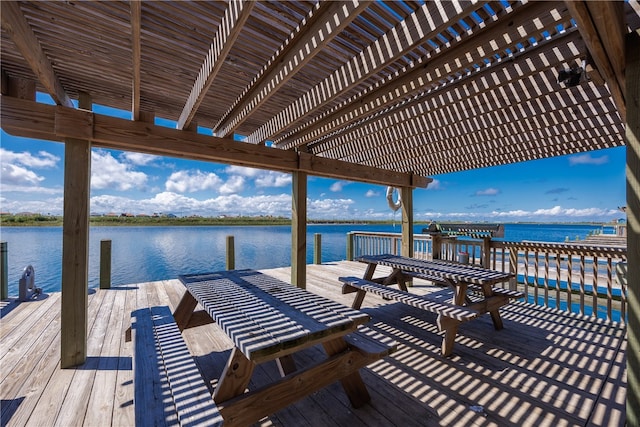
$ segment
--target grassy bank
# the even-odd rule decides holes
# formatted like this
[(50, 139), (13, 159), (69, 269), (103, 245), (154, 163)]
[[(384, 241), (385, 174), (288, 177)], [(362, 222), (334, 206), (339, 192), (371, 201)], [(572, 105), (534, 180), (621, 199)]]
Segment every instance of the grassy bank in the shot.
[[(116, 217), (92, 216), (90, 220), (90, 225), (95, 226), (215, 226), (223, 226), (238, 225), (242, 226), (261, 225), (291, 225), (290, 218), (265, 216), (255, 217), (183, 217), (130, 217), (120, 216)], [(28, 215), (1, 215), (0, 220), (1, 226), (62, 226), (63, 222), (62, 216)], [(352, 223), (381, 224), (392, 223), (392, 221), (359, 221), (337, 220), (308, 220), (309, 224), (345, 224)]]

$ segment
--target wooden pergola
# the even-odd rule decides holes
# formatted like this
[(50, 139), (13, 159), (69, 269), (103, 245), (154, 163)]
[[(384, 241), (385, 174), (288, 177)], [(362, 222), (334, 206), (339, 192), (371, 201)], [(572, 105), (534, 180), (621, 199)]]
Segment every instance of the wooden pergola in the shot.
[[(627, 145), (627, 183), (629, 316), (628, 387), (627, 419), (630, 425), (640, 424), (640, 122), (640, 2), (636, 1), (478, 1), (228, 1), (103, 1), (1, 1), (2, 129), (13, 135), (64, 142), (65, 152), (62, 294), (62, 367), (80, 365), (86, 360), (89, 203), (92, 146), (292, 172), (292, 283), (305, 286), (307, 177), (311, 175), (381, 184), (402, 188), (403, 254), (411, 255), (413, 189), (427, 186), (433, 175)], [(92, 112), (93, 103), (131, 111), (129, 121)], [(57, 105), (35, 103), (36, 91), (48, 93)], [(176, 130), (156, 125), (155, 117), (177, 121)]]

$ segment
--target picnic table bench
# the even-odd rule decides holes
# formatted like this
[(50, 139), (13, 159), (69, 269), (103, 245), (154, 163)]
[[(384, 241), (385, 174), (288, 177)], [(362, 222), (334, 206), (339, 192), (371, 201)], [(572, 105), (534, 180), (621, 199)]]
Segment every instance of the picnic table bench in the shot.
[[(161, 333), (144, 333), (154, 339), (153, 345), (160, 349), (165, 379), (169, 384), (168, 389), (175, 403), (176, 418), (207, 420), (204, 425), (248, 425), (336, 381), (340, 381), (353, 407), (360, 407), (371, 399), (359, 373), (359, 369), (395, 351), (396, 343), (364, 326), (370, 319), (368, 315), (253, 270), (236, 270), (212, 273), (179, 276), (187, 290), (170, 319), (165, 315), (162, 325), (171, 324), (171, 334)], [(178, 339), (184, 329), (209, 324), (215, 322), (233, 340), (234, 346), (212, 396), (207, 402), (202, 401), (202, 386), (206, 386), (201, 378), (185, 389), (182, 375), (193, 372), (192, 359), (185, 344)], [(248, 389), (256, 365), (275, 360), (281, 375), (280, 380), (254, 389)], [(315, 345), (321, 345), (327, 354), (327, 358), (302, 368), (296, 366), (295, 353)], [(189, 405), (180, 405), (178, 401), (197, 403), (200, 409), (195, 410)], [(175, 389), (171, 386), (172, 378), (180, 384)], [(143, 325), (138, 325), (135, 331), (140, 331)], [(203, 310), (195, 310), (199, 304)], [(170, 342), (162, 341), (170, 336)]]
[[(452, 352), (458, 328), (461, 323), (475, 319), (486, 313), (490, 313), (495, 330), (503, 329), (503, 323), (498, 309), (508, 303), (510, 299), (522, 298), (524, 294), (516, 290), (505, 289), (493, 285), (510, 279), (512, 274), (488, 269), (478, 266), (439, 260), (428, 261), (386, 254), (360, 257), (356, 260), (368, 264), (363, 278), (345, 277), (338, 278), (343, 284), (342, 293), (357, 292), (352, 307), (359, 310), (367, 292), (438, 314), (437, 323), (440, 330), (445, 332), (441, 348), (443, 356), (449, 356)], [(419, 296), (409, 293), (405, 282), (412, 277), (425, 279), (450, 287), (454, 296), (448, 301), (442, 298), (442, 292)], [(391, 273), (378, 277), (373, 276), (378, 265), (391, 267)], [(389, 285), (398, 285), (399, 289), (390, 288)]]

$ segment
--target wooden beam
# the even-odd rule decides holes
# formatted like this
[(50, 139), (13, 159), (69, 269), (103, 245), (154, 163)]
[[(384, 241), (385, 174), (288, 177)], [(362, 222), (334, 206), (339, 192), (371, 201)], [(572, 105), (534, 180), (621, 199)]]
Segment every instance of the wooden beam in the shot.
[(306, 173), (297, 171), (293, 173), (292, 188), (292, 216), (291, 233), (292, 237), (291, 254), (291, 283), (295, 286), (302, 288), (306, 288), (306, 245), (307, 223), (307, 177)]
[(2, 96), (0, 104), (0, 117), (3, 130), (14, 135), (56, 141), (61, 141), (67, 137), (82, 139), (91, 134), (92, 146), (128, 151), (214, 162), (288, 172), (301, 171), (317, 176), (401, 187), (425, 187), (431, 179), (410, 173), (402, 173), (318, 157), (301, 153), (234, 141), (230, 138), (221, 138), (139, 122), (83, 111)]
[(45, 88), (57, 104), (69, 107), (73, 107), (72, 101), (65, 91), (56, 74), (51, 63), (45, 54), (36, 36), (30, 27), (20, 9), (19, 3), (14, 1), (4, 1), (2, 4), (2, 12), (0, 15), (2, 27), (11, 38), (24, 58), (30, 66), (36, 77)]
[[(69, 368), (85, 363), (87, 354), (88, 303), (89, 211), (91, 165), (91, 143), (87, 140), (72, 138), (65, 138), (63, 239), (61, 301), (61, 368)], [(91, 99), (81, 93), (79, 108), (91, 108)]]
[(140, 120), (141, 89), (141, 4), (141, 0), (131, 0), (130, 5), (132, 40), (131, 39), (132, 59), (132, 104), (131, 108), (133, 120)]
[[(622, 36), (626, 31), (626, 27), (622, 23), (622, 12), (623, 2), (619, 6), (609, 5), (586, 5), (591, 2), (569, 0), (564, 2), (575, 21), (587, 48), (600, 74), (606, 82), (623, 121), (626, 114), (625, 98), (623, 93), (624, 85), (624, 62), (621, 58), (622, 46)], [(593, 12), (600, 14), (605, 14), (605, 16), (594, 16)]]
[(214, 133), (220, 136), (226, 136), (230, 134), (284, 85), (301, 69), (319, 53), (355, 19), (365, 9), (369, 6), (368, 0), (355, 0), (350, 2), (327, 1), (318, 3), (316, 7), (300, 26), (298, 31), (293, 33), (283, 44), (274, 58), (268, 62), (257, 77), (234, 103), (231, 108), (214, 127)]
[(627, 145), (626, 156), (627, 162), (626, 166), (627, 228), (627, 274), (629, 311), (628, 316), (628, 329), (627, 373), (628, 381), (626, 405), (627, 425), (632, 426), (640, 426), (640, 48), (640, 32), (634, 32), (626, 36), (626, 84), (625, 93), (628, 107), (626, 119), (626, 139)]
[(211, 44), (208, 52), (203, 62), (199, 73), (189, 95), (178, 120), (177, 129), (183, 129), (188, 128), (196, 113), (198, 108), (222, 66), (228, 54), (240, 33), (255, 3), (254, 1), (236, 0), (231, 0)]
[[(320, 176), (338, 179), (354, 179), (345, 177), (346, 169), (351, 169), (350, 175), (355, 175), (366, 182), (384, 185), (389, 185), (390, 181), (396, 181), (404, 180), (404, 173), (385, 169), (373, 168), (360, 164), (342, 161), (324, 157), (315, 156), (309, 153), (299, 152), (299, 170), (307, 172), (312, 175)], [(432, 180), (431, 178), (414, 175), (409, 187), (426, 187)]]

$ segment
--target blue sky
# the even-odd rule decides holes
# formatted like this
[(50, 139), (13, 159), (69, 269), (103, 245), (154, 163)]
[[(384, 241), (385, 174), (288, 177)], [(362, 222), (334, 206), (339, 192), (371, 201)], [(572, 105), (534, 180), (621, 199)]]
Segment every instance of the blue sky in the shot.
[[(510, 222), (524, 221), (547, 222), (579, 222), (586, 221), (607, 222), (624, 216), (616, 207), (625, 205), (625, 147), (436, 176), (428, 188), (414, 190), (414, 214), (416, 220), (434, 220)], [(126, 212), (136, 214), (171, 213), (181, 216), (198, 215), (204, 216), (271, 215), (291, 217), (291, 174), (218, 164), (100, 149), (92, 149), (91, 212), (97, 214)], [(63, 206), (64, 144), (60, 143), (13, 137), (2, 131), (0, 153), (0, 211), (13, 213), (26, 212), (61, 215)], [(386, 201), (386, 186), (308, 177), (308, 216), (314, 219), (400, 219), (400, 215), (389, 208)], [(94, 112), (129, 118), (129, 113), (94, 106)], [(168, 121), (156, 120), (159, 125), (174, 126)], [(39, 95), (39, 101), (50, 102), (46, 97)]]

